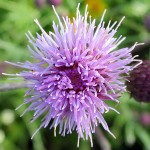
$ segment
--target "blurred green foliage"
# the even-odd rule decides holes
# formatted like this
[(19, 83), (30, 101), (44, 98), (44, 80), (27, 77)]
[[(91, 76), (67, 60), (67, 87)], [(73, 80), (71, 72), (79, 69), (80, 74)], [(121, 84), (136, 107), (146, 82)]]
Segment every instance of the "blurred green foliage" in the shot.
[[(34, 0), (0, 0), (0, 71), (4, 72), (15, 73), (19, 71), (19, 69), (3, 63), (6, 60), (16, 62), (20, 61), (31, 60), (30, 54), (27, 49), (28, 41), (25, 34), (29, 29), (35, 36), (37, 32), (41, 33), (33, 21), (36, 17), (46, 31), (52, 30), (52, 20), (58, 22), (50, 5), (47, 3), (41, 8), (37, 7)], [(74, 131), (73, 135), (68, 135), (64, 138), (59, 135), (56, 137), (53, 136), (53, 130), (45, 129), (40, 130), (32, 141), (30, 138), (40, 124), (40, 119), (31, 124), (29, 123), (32, 118), (32, 112), (28, 113), (21, 118), (19, 117), (23, 111), (27, 106), (22, 107), (15, 112), (16, 107), (23, 103), (23, 96), (26, 89), (17, 90), (0, 93), (0, 150), (62, 150), (69, 149), (76, 150), (77, 135)], [(145, 112), (150, 113), (150, 105), (148, 104), (137, 103), (134, 99), (130, 97), (129, 93), (125, 93), (120, 99), (121, 103), (115, 108), (121, 113), (118, 115), (113, 112), (109, 112), (105, 117), (112, 132), (116, 135), (117, 139), (114, 139), (107, 133), (103, 131), (104, 136), (105, 136), (110, 144), (112, 149), (119, 150), (133, 149), (146, 150), (150, 150), (150, 123), (147, 127), (141, 120), (141, 115)], [(107, 11), (106, 18), (107, 23), (109, 19), (119, 21), (124, 15), (126, 18), (123, 22), (117, 34), (118, 35), (122, 34), (128, 38), (125, 41), (121, 46), (130, 46), (137, 42), (144, 42), (150, 40), (150, 35), (145, 28), (144, 21), (146, 14), (150, 13), (150, 0), (145, 0), (94, 0), (101, 6), (102, 5), (106, 7)], [(59, 14), (62, 15), (74, 16), (77, 4), (79, 1), (81, 4), (81, 12), (83, 12), (87, 1), (85, 0), (74, 1), (68, 0), (64, 0), (61, 5), (56, 7)], [(94, 148), (90, 148), (90, 144), (89, 141), (81, 141), (79, 150), (88, 150), (93, 149), (95, 150), (100, 149), (95, 136), (94, 137)], [(8, 79), (0, 74), (0, 86), (5, 83), (12, 82), (16, 82)], [(93, 16), (97, 18), (97, 24), (101, 17), (102, 9), (101, 11)], [(90, 8), (94, 15), (95, 6)], [(88, 4), (92, 6), (92, 2)], [(113, 103), (109, 105), (116, 105)]]

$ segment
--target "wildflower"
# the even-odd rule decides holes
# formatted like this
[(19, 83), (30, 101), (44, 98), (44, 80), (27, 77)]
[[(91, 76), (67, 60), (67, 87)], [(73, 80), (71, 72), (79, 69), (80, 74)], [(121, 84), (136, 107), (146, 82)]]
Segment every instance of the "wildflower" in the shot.
[(44, 6), (45, 2), (45, 0), (36, 0), (35, 3), (37, 7), (42, 8)]
[(145, 126), (145, 127), (149, 127), (150, 125), (150, 113), (148, 112), (143, 112), (140, 116), (140, 120), (141, 124)]
[(150, 102), (150, 61), (146, 60), (144, 61), (143, 62), (143, 63), (133, 70), (131, 71), (130, 76), (128, 79), (130, 81), (127, 83), (127, 87), (129, 91), (131, 94), (135, 99), (136, 100), (140, 102)]
[(129, 48), (122, 48), (115, 51), (115, 50), (121, 42), (125, 40), (125, 37), (120, 36), (119, 38), (115, 38), (114, 36), (124, 17), (123, 17), (119, 23), (115, 22), (112, 25), (110, 20), (108, 24), (105, 28), (104, 16), (105, 10), (98, 26), (95, 25), (96, 19), (92, 20), (88, 15), (87, 6), (83, 17), (79, 10), (79, 5), (77, 6), (76, 18), (73, 18), (73, 21), (66, 17), (59, 17), (54, 7), (54, 11), (58, 19), (59, 23), (57, 26), (53, 21), (53, 32), (46, 33), (39, 23), (37, 19), (34, 20), (41, 30), (42, 34), (37, 34), (37, 39), (29, 32), (27, 36), (31, 45), (28, 47), (36, 62), (29, 62), (14, 64), (27, 70), (16, 75), (22, 77), (26, 80), (31, 82), (29, 89), (26, 94), (27, 97), (22, 105), (30, 103), (30, 105), (23, 114), (29, 111), (34, 111), (32, 122), (41, 116), (43, 116), (42, 122), (39, 128), (32, 137), (42, 128), (46, 128), (50, 124), (50, 129), (54, 127), (54, 133), (56, 136), (56, 129), (59, 125), (59, 134), (63, 135), (71, 133), (76, 130), (78, 137), (78, 147), (80, 138), (86, 139), (90, 138), (91, 146), (93, 145), (92, 140), (92, 135), (95, 131), (95, 127), (101, 124), (105, 130), (109, 132), (113, 136), (114, 136), (110, 131), (108, 126), (102, 115), (112, 109), (117, 112), (114, 108), (107, 105), (106, 100), (118, 102), (117, 99), (124, 90), (125, 92), (124, 80), (125, 76), (122, 75), (126, 74), (135, 67), (129, 65), (132, 61), (138, 61), (131, 56), (131, 51), (135, 48), (136, 44)]
[(48, 0), (48, 2), (52, 5), (57, 6), (61, 4), (63, 0)]

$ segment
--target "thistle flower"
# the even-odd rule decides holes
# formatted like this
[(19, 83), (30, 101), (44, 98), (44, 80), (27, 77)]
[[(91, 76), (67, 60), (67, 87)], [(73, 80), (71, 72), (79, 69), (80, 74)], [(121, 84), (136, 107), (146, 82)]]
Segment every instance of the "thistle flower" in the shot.
[(71, 133), (76, 130), (78, 137), (78, 147), (80, 138), (86, 139), (90, 138), (91, 146), (93, 145), (92, 140), (92, 135), (95, 131), (95, 127), (101, 124), (105, 130), (109, 132), (113, 136), (114, 136), (110, 131), (108, 126), (102, 115), (112, 109), (117, 112), (114, 108), (107, 105), (106, 100), (118, 102), (117, 99), (124, 90), (125, 92), (124, 80), (127, 73), (135, 67), (128, 65), (134, 61), (138, 61), (131, 56), (131, 51), (135, 48), (136, 44), (129, 48), (123, 48), (116, 50), (116, 49), (121, 42), (125, 40), (125, 37), (120, 36), (119, 38), (115, 38), (114, 36), (124, 17), (123, 17), (119, 23), (115, 22), (112, 25), (110, 20), (108, 24), (105, 28), (104, 16), (105, 10), (98, 26), (95, 25), (96, 19), (92, 20), (88, 15), (87, 6), (86, 8), (84, 16), (80, 15), (79, 6), (78, 4), (76, 15), (76, 17), (71, 20), (67, 17), (59, 17), (54, 7), (54, 11), (58, 19), (59, 23), (57, 26), (53, 21), (53, 32), (46, 33), (39, 23), (37, 19), (34, 20), (41, 30), (42, 34), (37, 34), (37, 39), (29, 32), (27, 36), (31, 45), (27, 47), (32, 54), (36, 62), (28, 62), (13, 64), (28, 70), (16, 75), (22, 77), (26, 80), (31, 82), (29, 89), (26, 94), (27, 97), (22, 105), (30, 103), (30, 105), (23, 114), (29, 111), (34, 111), (32, 122), (41, 116), (43, 116), (42, 122), (39, 128), (32, 137), (42, 128), (46, 128), (50, 124), (50, 129), (54, 127), (54, 133), (56, 136), (56, 129), (59, 125), (59, 134), (63, 135)]
[(150, 102), (150, 61), (146, 60), (144, 61), (143, 62), (143, 63), (136, 68), (132, 70), (128, 79), (130, 81), (127, 83), (127, 87), (129, 91), (131, 94), (135, 99), (136, 100), (140, 102)]

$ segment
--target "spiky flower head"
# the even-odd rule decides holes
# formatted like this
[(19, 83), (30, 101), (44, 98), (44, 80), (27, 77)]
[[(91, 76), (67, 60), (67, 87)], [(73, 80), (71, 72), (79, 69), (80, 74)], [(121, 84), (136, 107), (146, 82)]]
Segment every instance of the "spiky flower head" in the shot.
[(116, 50), (118, 46), (125, 38), (121, 36), (118, 38), (114, 37), (114, 36), (124, 17), (122, 19), (119, 23), (115, 22), (112, 25), (111, 20), (105, 28), (105, 23), (103, 20), (105, 12), (103, 14), (98, 26), (95, 25), (96, 19), (92, 20), (88, 15), (87, 6), (83, 17), (80, 13), (78, 4), (76, 15), (76, 17), (72, 19), (65, 17), (60, 18), (54, 9), (54, 11), (58, 19), (59, 24), (53, 23), (53, 32), (46, 33), (39, 23), (37, 19), (34, 20), (41, 30), (42, 34), (37, 34), (36, 38), (29, 32), (27, 36), (31, 45), (28, 47), (34, 58), (35, 62), (18, 63), (17, 66), (27, 69), (19, 74), (18, 75), (31, 82), (29, 89), (26, 94), (27, 98), (25, 99), (24, 104), (30, 103), (30, 106), (23, 112), (34, 111), (32, 122), (41, 116), (43, 116), (42, 122), (39, 128), (35, 133), (40, 129), (44, 127), (45, 129), (49, 124), (51, 129), (53, 127), (56, 136), (56, 127), (59, 126), (59, 134), (64, 135), (70, 133), (74, 130), (78, 133), (78, 142), (80, 138), (86, 139), (90, 138), (92, 146), (92, 135), (95, 131), (95, 127), (101, 124), (106, 131), (113, 135), (110, 131), (106, 122), (102, 115), (112, 109), (117, 112), (114, 108), (107, 105), (106, 100), (118, 102), (117, 98), (119, 97), (121, 93), (125, 90), (124, 81), (125, 75), (134, 67), (129, 65), (131, 62), (136, 61), (131, 55), (131, 51), (135, 48), (136, 44), (129, 48), (123, 48)]
[(129, 78), (128, 77), (129, 82), (127, 82), (127, 88), (131, 94), (135, 99), (136, 100), (140, 102), (150, 102), (150, 61), (146, 60), (136, 68), (131, 71)]

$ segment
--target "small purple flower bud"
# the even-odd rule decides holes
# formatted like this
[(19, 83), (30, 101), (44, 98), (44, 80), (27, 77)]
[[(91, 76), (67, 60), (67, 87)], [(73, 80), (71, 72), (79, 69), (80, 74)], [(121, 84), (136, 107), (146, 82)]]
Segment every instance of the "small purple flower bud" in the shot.
[(145, 126), (150, 126), (150, 113), (148, 112), (144, 112), (143, 114), (142, 112), (140, 119), (141, 123)]
[(130, 76), (128, 79), (130, 81), (127, 83), (127, 87), (129, 91), (131, 94), (135, 99), (136, 100), (140, 102), (148, 102), (146, 103), (150, 102), (150, 61), (146, 60), (144, 61), (143, 62), (143, 63), (133, 70), (131, 71)]
[(57, 6), (61, 4), (62, 2), (62, 0), (48, 0), (48, 2), (52, 5)]
[(37, 7), (40, 8), (44, 6), (45, 2), (45, 0), (36, 0), (35, 2)]
[(145, 28), (150, 32), (150, 13), (145, 17), (144, 24), (145, 24)]

